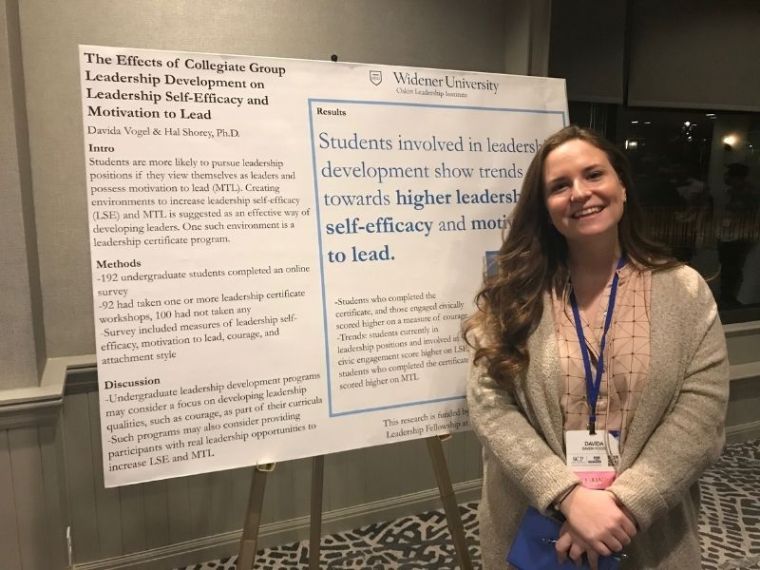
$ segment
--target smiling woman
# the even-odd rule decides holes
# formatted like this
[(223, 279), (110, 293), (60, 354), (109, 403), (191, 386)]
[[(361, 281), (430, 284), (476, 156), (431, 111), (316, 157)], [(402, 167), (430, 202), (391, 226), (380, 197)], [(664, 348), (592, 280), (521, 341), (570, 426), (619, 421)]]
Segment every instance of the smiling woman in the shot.
[(628, 568), (699, 568), (700, 560), (696, 515), (699, 499), (695, 481), (720, 451), (724, 440), (723, 425), (728, 392), (728, 366), (723, 332), (709, 288), (697, 273), (668, 257), (660, 246), (646, 238), (628, 163), (621, 151), (593, 132), (570, 126), (549, 137), (535, 156), (527, 172), (509, 232), (497, 258), (498, 274), (487, 279), (477, 297), (478, 310), (465, 323), (466, 340), (475, 349), (468, 388), (471, 423), (484, 447), (483, 498), (480, 507), (481, 544), (485, 568), (500, 568), (529, 506), (562, 519), (556, 554), (560, 560), (585, 558), (595, 570), (601, 557), (625, 553)]
[(623, 214), (623, 205), (626, 200), (626, 190), (604, 152), (586, 141), (575, 139), (565, 143), (550, 153), (545, 163), (544, 172), (547, 211), (554, 226), (571, 245), (579, 240), (610, 240), (618, 250), (617, 226)]

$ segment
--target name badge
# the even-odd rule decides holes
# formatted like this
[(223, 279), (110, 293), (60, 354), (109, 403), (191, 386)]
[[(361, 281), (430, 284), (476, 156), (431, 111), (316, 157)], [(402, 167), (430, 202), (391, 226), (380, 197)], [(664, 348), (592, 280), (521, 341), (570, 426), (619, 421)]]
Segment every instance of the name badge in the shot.
[(565, 444), (568, 467), (578, 476), (583, 486), (592, 489), (605, 489), (613, 483), (617, 474), (615, 467), (619, 460), (619, 432), (603, 430), (597, 430), (595, 434), (591, 435), (588, 430), (571, 430), (565, 432)]

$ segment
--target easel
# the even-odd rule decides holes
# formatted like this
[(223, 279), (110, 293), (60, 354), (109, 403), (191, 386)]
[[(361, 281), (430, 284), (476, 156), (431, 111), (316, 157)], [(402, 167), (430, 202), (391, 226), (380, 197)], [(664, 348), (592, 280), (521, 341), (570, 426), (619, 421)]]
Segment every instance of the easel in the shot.
[(258, 534), (258, 530), (261, 522), (261, 514), (267, 473), (272, 472), (277, 464), (274, 463), (256, 466), (253, 473), (251, 486), (245, 523), (242, 535), (237, 563), (237, 568), (252, 569), (254, 564)]
[[(466, 543), (464, 530), (441, 443), (451, 438), (450, 434), (425, 438), (433, 469), (446, 516), (448, 525), (454, 544), (459, 565), (462, 570), (472, 570), (472, 565)], [(241, 539), (239, 555), (236, 566), (237, 570), (253, 570), (267, 474), (274, 470), (275, 463), (255, 467), (253, 473), (246, 520)], [(309, 570), (319, 570), (324, 470), (324, 455), (313, 457), (312, 469), (309, 546)]]

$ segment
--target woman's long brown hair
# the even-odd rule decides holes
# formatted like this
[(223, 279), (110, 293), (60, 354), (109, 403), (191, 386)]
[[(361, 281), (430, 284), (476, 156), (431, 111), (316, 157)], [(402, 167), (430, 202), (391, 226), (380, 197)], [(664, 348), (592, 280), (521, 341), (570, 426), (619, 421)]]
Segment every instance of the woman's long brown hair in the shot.
[(528, 366), (530, 357), (527, 347), (528, 338), (536, 328), (542, 316), (545, 293), (553, 291), (560, 293), (568, 278), (566, 239), (552, 226), (545, 202), (544, 166), (547, 156), (558, 147), (571, 140), (580, 139), (604, 151), (626, 190), (627, 201), (618, 228), (621, 247), (628, 260), (643, 268), (658, 270), (674, 267), (680, 264), (670, 257), (666, 249), (645, 236), (642, 211), (633, 185), (630, 166), (623, 152), (595, 132), (575, 126), (569, 126), (548, 137), (533, 159), (525, 175), (521, 194), (512, 216), (510, 229), (496, 259), (498, 272), (495, 277), (486, 279), (475, 299), (477, 310), (465, 323), (463, 329), (466, 342), (475, 349), (474, 362), (485, 365), (490, 376), (505, 388), (511, 387), (513, 379)]

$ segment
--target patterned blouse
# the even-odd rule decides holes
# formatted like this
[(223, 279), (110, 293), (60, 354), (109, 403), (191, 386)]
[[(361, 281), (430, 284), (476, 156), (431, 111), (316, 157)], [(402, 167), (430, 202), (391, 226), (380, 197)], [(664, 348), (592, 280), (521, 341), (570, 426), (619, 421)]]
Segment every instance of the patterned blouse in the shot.
[[(620, 269), (618, 291), (605, 352), (605, 368), (597, 404), (597, 425), (599, 429), (620, 430), (622, 441), (632, 419), (648, 378), (650, 355), (650, 318), (651, 270), (641, 270), (629, 263)], [(561, 402), (565, 430), (587, 429), (589, 412), (587, 400), (584, 366), (569, 299), (569, 283), (561, 299), (552, 294), (552, 305), (561, 366)], [(600, 299), (600, 306), (591, 324), (581, 313), (581, 319), (594, 375), (599, 355), (599, 351), (611, 286), (611, 281)]]

